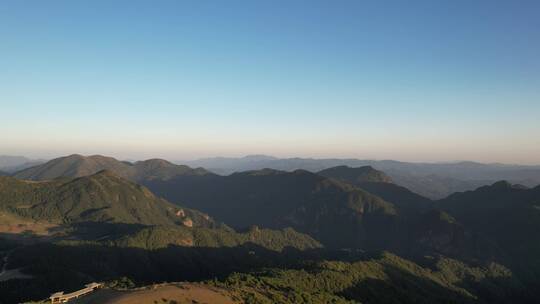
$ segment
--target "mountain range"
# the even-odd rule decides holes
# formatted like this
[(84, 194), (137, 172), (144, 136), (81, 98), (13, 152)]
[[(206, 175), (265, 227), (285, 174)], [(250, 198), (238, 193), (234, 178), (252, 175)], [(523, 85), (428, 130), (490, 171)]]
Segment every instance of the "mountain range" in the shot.
[(521, 185), (514, 185), (505, 181), (501, 181), (489, 186), (484, 186), (472, 191), (461, 193), (456, 193), (443, 200), (437, 202), (439, 208), (449, 213), (465, 226), (495, 243), (505, 251), (507, 262), (512, 263), (519, 261), (533, 261), (535, 262), (521, 264), (521, 266), (528, 270), (540, 271), (540, 266), (538, 258), (540, 254), (540, 244), (536, 236), (532, 235), (533, 231), (540, 231), (540, 186), (531, 189)]
[[(140, 285), (160, 281), (215, 279), (214, 285), (236, 290), (246, 302), (267, 303), (253, 300), (254, 295), (283, 303), (296, 303), (280, 292), (285, 290), (312, 303), (357, 301), (395, 303), (396, 297), (407, 303), (441, 301), (445, 297), (451, 303), (473, 302), (502, 303), (512, 300), (535, 303), (540, 297), (534, 290), (540, 276), (540, 243), (536, 233), (540, 228), (540, 186), (532, 187), (500, 181), (468, 191), (454, 193), (443, 199), (433, 200), (412, 191), (397, 182), (395, 177), (372, 166), (353, 167), (341, 165), (314, 172), (303, 170), (286, 171), (268, 168), (233, 173), (225, 176), (157, 159), (130, 163), (108, 157), (70, 155), (0, 178), (0, 227), (12, 227), (0, 232), (0, 253), (4, 247), (11, 252), (8, 269), (22, 269), (36, 278), (29, 280), (10, 280), (0, 287), (0, 291), (14, 301), (41, 297), (58, 288), (72, 288), (89, 280), (125, 281), (124, 276)], [(40, 224), (47, 228), (48, 239), (34, 234), (32, 228)], [(252, 162), (277, 160), (263, 156), (252, 156)], [(315, 286), (295, 285), (298, 280), (303, 282), (309, 278)], [(389, 289), (394, 291), (392, 298), (384, 298)], [(308, 269), (310, 273), (298, 272), (293, 269)], [(30, 227), (22, 234), (20, 227)]]
[(161, 159), (153, 159), (132, 163), (117, 160), (111, 157), (107, 157), (98, 155), (88, 156), (84, 156), (75, 154), (65, 157), (57, 158), (43, 164), (32, 167), (15, 173), (13, 176), (20, 179), (33, 180), (48, 180), (60, 177), (77, 177), (86, 176), (104, 170), (108, 170), (124, 178), (139, 182), (143, 180), (160, 179), (167, 179), (179, 175), (203, 175), (209, 173), (202, 168), (194, 169), (184, 165), (176, 165)]
[[(439, 199), (444, 198), (453, 193), (467, 191), (502, 180), (533, 187), (540, 184), (540, 166), (511, 165), (499, 164), (485, 164), (466, 161), (450, 163), (411, 163), (388, 160), (329, 159), (294, 158), (284, 159), (263, 155), (252, 155), (240, 158), (228, 158), (222, 157), (202, 159), (193, 161), (176, 161), (181, 166), (176, 166), (172, 163), (161, 159), (128, 162), (97, 155), (90, 156), (73, 155), (56, 159), (54, 164), (50, 164), (51, 168), (40, 166), (46, 162), (39, 160), (31, 160), (23, 157), (9, 156), (2, 157), (6, 160), (18, 160), (18, 166), (4, 167), (0, 166), (0, 170), (12, 174), (18, 174), (19, 178), (38, 180), (48, 179), (63, 176), (81, 176), (107, 169), (115, 172), (119, 175), (135, 181), (139, 181), (144, 179), (172, 177), (179, 173), (192, 174), (204, 174), (210, 172), (218, 174), (227, 175), (231, 173), (269, 168), (286, 171), (301, 169), (313, 172), (319, 172), (325, 169), (342, 166), (353, 167), (365, 167), (369, 166), (383, 172), (396, 184), (407, 188), (414, 192), (431, 199)], [(163, 176), (152, 176), (152, 171), (160, 171)], [(70, 167), (77, 168), (81, 172), (70, 172)]]
[(421, 163), (403, 162), (391, 160), (334, 159), (294, 158), (279, 158), (262, 155), (254, 155), (238, 158), (228, 158), (222, 157), (201, 159), (192, 161), (176, 161), (180, 163), (195, 167), (203, 167), (215, 173), (222, 174), (267, 168), (289, 171), (300, 169), (316, 172), (333, 167), (340, 166), (358, 167), (369, 166), (386, 173), (394, 182), (428, 198), (441, 199), (455, 192), (473, 190), (484, 185), (488, 185), (500, 180), (507, 180), (513, 183), (518, 183), (530, 186), (540, 185), (540, 166), (511, 165), (499, 164), (485, 164), (469, 161), (446, 163)]
[[(299, 231), (310, 234), (327, 246), (338, 247), (346, 247), (357, 244), (387, 240), (392, 237), (391, 226), (395, 225), (394, 221), (397, 211), (395, 206), (367, 192), (345, 183), (330, 179), (302, 170), (287, 172), (270, 169), (265, 169), (232, 174), (228, 176), (209, 175), (199, 176), (180, 176), (167, 180), (154, 180), (143, 183), (157, 194), (173, 202), (185, 202), (188, 207), (195, 208), (214, 215), (218, 219), (238, 229), (242, 229), (254, 225), (272, 228), (292, 227)], [(380, 229), (384, 226), (388, 229)]]

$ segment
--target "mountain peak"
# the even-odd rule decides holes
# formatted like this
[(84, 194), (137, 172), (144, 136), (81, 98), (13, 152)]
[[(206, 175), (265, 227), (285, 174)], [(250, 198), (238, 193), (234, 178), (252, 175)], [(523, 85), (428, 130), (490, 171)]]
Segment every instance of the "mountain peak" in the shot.
[(512, 184), (505, 180), (500, 180), (502, 181), (498, 181), (492, 184), (492, 187), (501, 187), (508, 188), (512, 186)]
[(100, 155), (85, 156), (78, 154), (73, 154), (68, 156), (54, 159), (44, 164), (23, 170), (16, 173), (15, 177), (20, 179), (39, 180), (48, 180), (60, 177), (79, 177), (92, 175), (103, 170), (109, 170), (115, 175), (135, 181), (140, 181), (152, 179), (168, 179), (178, 175), (202, 175), (208, 173), (205, 169), (195, 170), (187, 166), (181, 165), (176, 165), (162, 159), (151, 159), (143, 161), (139, 161), (133, 164), (128, 162), (119, 161), (114, 158)]
[(491, 186), (487, 186), (487, 187), (497, 189), (528, 189), (528, 187), (518, 184), (513, 184), (505, 180), (501, 180), (492, 184)]
[[(21, 216), (56, 223), (69, 222), (107, 222), (149, 225), (178, 225), (188, 217), (196, 225), (210, 225), (212, 221), (206, 216), (199, 212), (177, 206), (158, 197), (145, 187), (123, 178), (110, 170), (101, 170), (91, 175), (80, 177), (61, 182), (57, 180), (36, 183), (24, 181), (13, 178), (0, 178), (0, 207), (4, 210), (17, 210), (23, 203), (31, 207), (16, 213)], [(177, 215), (178, 210), (182, 210), (183, 218)]]
[(80, 154), (72, 154), (64, 157), (60, 157), (52, 160), (66, 159), (73, 160), (83, 159), (86, 158), (86, 157)]

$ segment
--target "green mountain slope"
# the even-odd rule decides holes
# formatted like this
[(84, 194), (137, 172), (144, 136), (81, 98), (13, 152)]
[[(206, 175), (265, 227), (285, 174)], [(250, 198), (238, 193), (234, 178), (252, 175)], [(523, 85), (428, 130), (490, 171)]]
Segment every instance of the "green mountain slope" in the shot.
[(533, 302), (536, 295), (532, 295), (519, 280), (512, 276), (512, 272), (502, 265), (495, 263), (472, 265), (444, 257), (433, 257), (419, 264), (387, 252), (378, 255), (351, 261), (322, 261), (308, 264), (300, 269), (268, 269), (258, 272), (233, 274), (223, 281), (210, 283), (216, 286), (240, 293), (242, 298), (248, 303), (261, 303), (265, 304), (276, 303), (286, 304), (301, 303), (393, 303), (508, 303)]
[(415, 193), (404, 187), (392, 183), (376, 182), (363, 182), (356, 185), (360, 188), (368, 192), (378, 196), (387, 201), (393, 204), (402, 211), (411, 213), (424, 211), (434, 207), (434, 202), (431, 200)]
[(181, 202), (192, 208), (198, 209), (208, 213), (217, 219), (237, 228), (259, 225), (263, 227), (276, 228), (292, 227), (299, 231), (310, 234), (328, 246), (347, 247), (362, 245), (376, 246), (387, 241), (391, 243), (395, 236), (397, 227), (396, 216), (398, 212), (394, 206), (380, 198), (355, 187), (302, 170), (289, 172), (265, 169), (234, 174), (225, 177), (212, 175), (202, 176), (178, 176), (167, 181), (155, 180), (143, 183), (153, 191), (173, 202)]
[(176, 165), (161, 159), (152, 159), (133, 163), (119, 161), (113, 158), (98, 155), (90, 156), (75, 155), (58, 158), (37, 166), (23, 170), (14, 174), (14, 177), (27, 180), (49, 180), (61, 177), (79, 177), (91, 175), (103, 170), (109, 170), (122, 177), (135, 181), (155, 179), (167, 179), (177, 175), (203, 175), (209, 173), (202, 168), (196, 169), (181, 165)]
[(144, 228), (132, 234), (125, 235), (109, 243), (115, 246), (140, 248), (152, 250), (166, 248), (171, 245), (201, 247), (213, 248), (226, 247), (233, 247), (248, 243), (252, 243), (271, 250), (280, 251), (288, 247), (304, 250), (323, 247), (320, 243), (308, 236), (297, 232), (290, 228), (280, 230), (260, 229), (254, 226), (248, 231), (241, 233), (237, 233), (232, 230), (200, 228), (190, 229), (185, 227), (163, 226), (153, 226)]
[(203, 176), (178, 176), (167, 181), (155, 180), (145, 182), (146, 186), (156, 193), (172, 202), (181, 202), (189, 207), (201, 210), (237, 229), (255, 225), (273, 229), (291, 227), (300, 232), (308, 234), (330, 248), (353, 248), (390, 250), (404, 254), (443, 254), (455, 257), (471, 259), (487, 256), (496, 251), (491, 244), (480, 237), (475, 239), (469, 229), (458, 221), (450, 219), (446, 213), (436, 210), (435, 203), (404, 188), (390, 183), (370, 182), (363, 182), (356, 186), (301, 170), (287, 172), (269, 169), (231, 174), (230, 176), (207, 175)]
[(506, 254), (505, 260), (513, 264), (520, 264), (524, 269), (538, 271), (540, 274), (540, 237), (537, 232), (540, 231), (540, 186), (530, 189), (502, 181), (489, 186), (485, 186), (473, 191), (458, 193), (438, 202), (439, 206), (450, 214), (465, 226), (496, 243)]
[(392, 179), (382, 171), (375, 170), (372, 166), (368, 166), (353, 168), (346, 166), (338, 166), (323, 170), (317, 173), (319, 175), (345, 182), (358, 187), (380, 197), (385, 200), (393, 204), (403, 211), (414, 211), (416, 212), (425, 210), (434, 204), (431, 200), (413, 192), (404, 187), (392, 183)]
[(212, 222), (207, 215), (172, 204), (155, 196), (146, 188), (124, 179), (109, 171), (101, 171), (93, 175), (72, 179), (57, 179), (52, 181), (40, 182), (23, 181), (9, 177), (0, 177), (0, 206), (1, 210), (27, 218), (58, 223), (68, 223), (89, 221), (144, 224), (150, 225), (180, 224), (210, 226)]

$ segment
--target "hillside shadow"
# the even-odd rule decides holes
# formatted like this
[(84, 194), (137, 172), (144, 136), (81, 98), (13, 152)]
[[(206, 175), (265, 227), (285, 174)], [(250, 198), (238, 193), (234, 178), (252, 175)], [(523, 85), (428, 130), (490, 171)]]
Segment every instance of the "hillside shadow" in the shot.
[[(194, 281), (224, 278), (235, 272), (255, 272), (270, 268), (293, 269), (312, 269), (318, 262), (326, 260), (331, 261), (356, 262), (383, 259), (383, 253), (379, 251), (312, 249), (302, 251), (288, 246), (281, 251), (271, 250), (253, 243), (248, 243), (233, 247), (189, 247), (173, 245), (153, 250), (131, 247), (117, 247), (95, 242), (95, 240), (108, 240), (124, 235), (134, 233), (147, 226), (133, 224), (97, 223), (90, 222), (74, 224), (71, 233), (84, 241), (55, 243), (39, 242), (16, 249), (9, 261), (9, 268), (22, 268), (24, 272), (36, 276), (30, 280), (12, 280), (0, 283), (1, 303), (10, 303), (47, 298), (52, 292), (76, 290), (91, 281), (109, 281), (127, 277), (131, 279), (138, 285), (146, 285), (159, 282)], [(344, 297), (364, 303), (465, 303), (475, 302), (474, 298), (440, 283), (395, 266), (383, 264), (384, 279), (375, 277), (362, 280), (339, 294)], [(483, 299), (489, 299), (493, 303), (502, 303), (502, 299), (524, 299), (532, 297), (522, 297), (515, 294), (516, 287), (508, 291), (504, 290), (505, 286), (513, 286), (511, 276), (477, 280), (469, 279), (454, 283), (454, 286), (465, 288)]]
[(393, 265), (383, 265), (384, 278), (371, 277), (362, 280), (353, 286), (342, 291), (339, 295), (351, 300), (359, 301), (363, 303), (413, 304), (422, 303), (428, 304), (435, 303), (459, 304), (464, 303), (532, 303), (538, 303), (539, 293), (524, 286), (513, 276), (474, 277), (470, 275), (466, 275), (460, 280), (453, 283), (453, 287), (440, 280), (441, 276), (437, 279), (431, 279), (425, 273), (417, 275), (413, 272)]
[(89, 221), (85, 222), (74, 223), (69, 225), (68, 237), (84, 240), (97, 240), (114, 239), (126, 235), (132, 234), (148, 226), (140, 224), (112, 223), (114, 222), (98, 222)]
[(388, 277), (384, 279), (378, 278), (367, 278), (353, 286), (342, 291), (340, 295), (348, 299), (357, 301), (368, 304), (378, 303), (399, 304), (420, 304), (445, 303), (449, 304), (466, 303), (476, 303), (474, 298), (450, 289), (425, 278), (419, 277), (395, 267), (387, 266), (384, 270)]
[(25, 272), (34, 276), (33, 280), (11, 280), (0, 283), (1, 303), (11, 303), (45, 298), (54, 292), (75, 290), (92, 281), (109, 281), (125, 277), (132, 279), (138, 285), (146, 285), (158, 282), (187, 281), (198, 281), (225, 277), (234, 272), (247, 272), (268, 267), (289, 268), (297, 267), (299, 261), (306, 259), (322, 259), (322, 254), (319, 250), (302, 251), (292, 248), (284, 248), (281, 252), (270, 250), (252, 243), (248, 243), (235, 247), (185, 247), (173, 245), (166, 248), (151, 250), (128, 247), (116, 247), (96, 244), (91, 242), (74, 245), (67, 243), (54, 243), (42, 242), (16, 249), (9, 261), (9, 268), (20, 268)]
[(439, 282), (423, 275), (419, 274), (417, 275), (409, 269), (404, 269), (394, 265), (382, 264), (384, 277), (369, 277), (362, 280), (353, 286), (342, 291), (340, 295), (348, 299), (360, 301), (364, 303), (414, 304), (423, 303), (427, 304), (436, 303), (478, 303), (474, 296), (458, 290), (449, 286), (444, 286)]

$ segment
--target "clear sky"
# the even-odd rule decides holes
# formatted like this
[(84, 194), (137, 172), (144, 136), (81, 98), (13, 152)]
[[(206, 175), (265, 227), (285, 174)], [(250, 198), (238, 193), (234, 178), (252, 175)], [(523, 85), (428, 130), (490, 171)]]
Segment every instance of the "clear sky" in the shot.
[(164, 157), (170, 159), (188, 159), (212, 156), (236, 156), (258, 153), (287, 157), (347, 157), (417, 161), (471, 160), (493, 162), (540, 164), (540, 1), (441, 1), (261, 1), (36, 1), (0, 0), (0, 154), (16, 154), (34, 157), (52, 157), (72, 153), (109, 155), (124, 158)]

